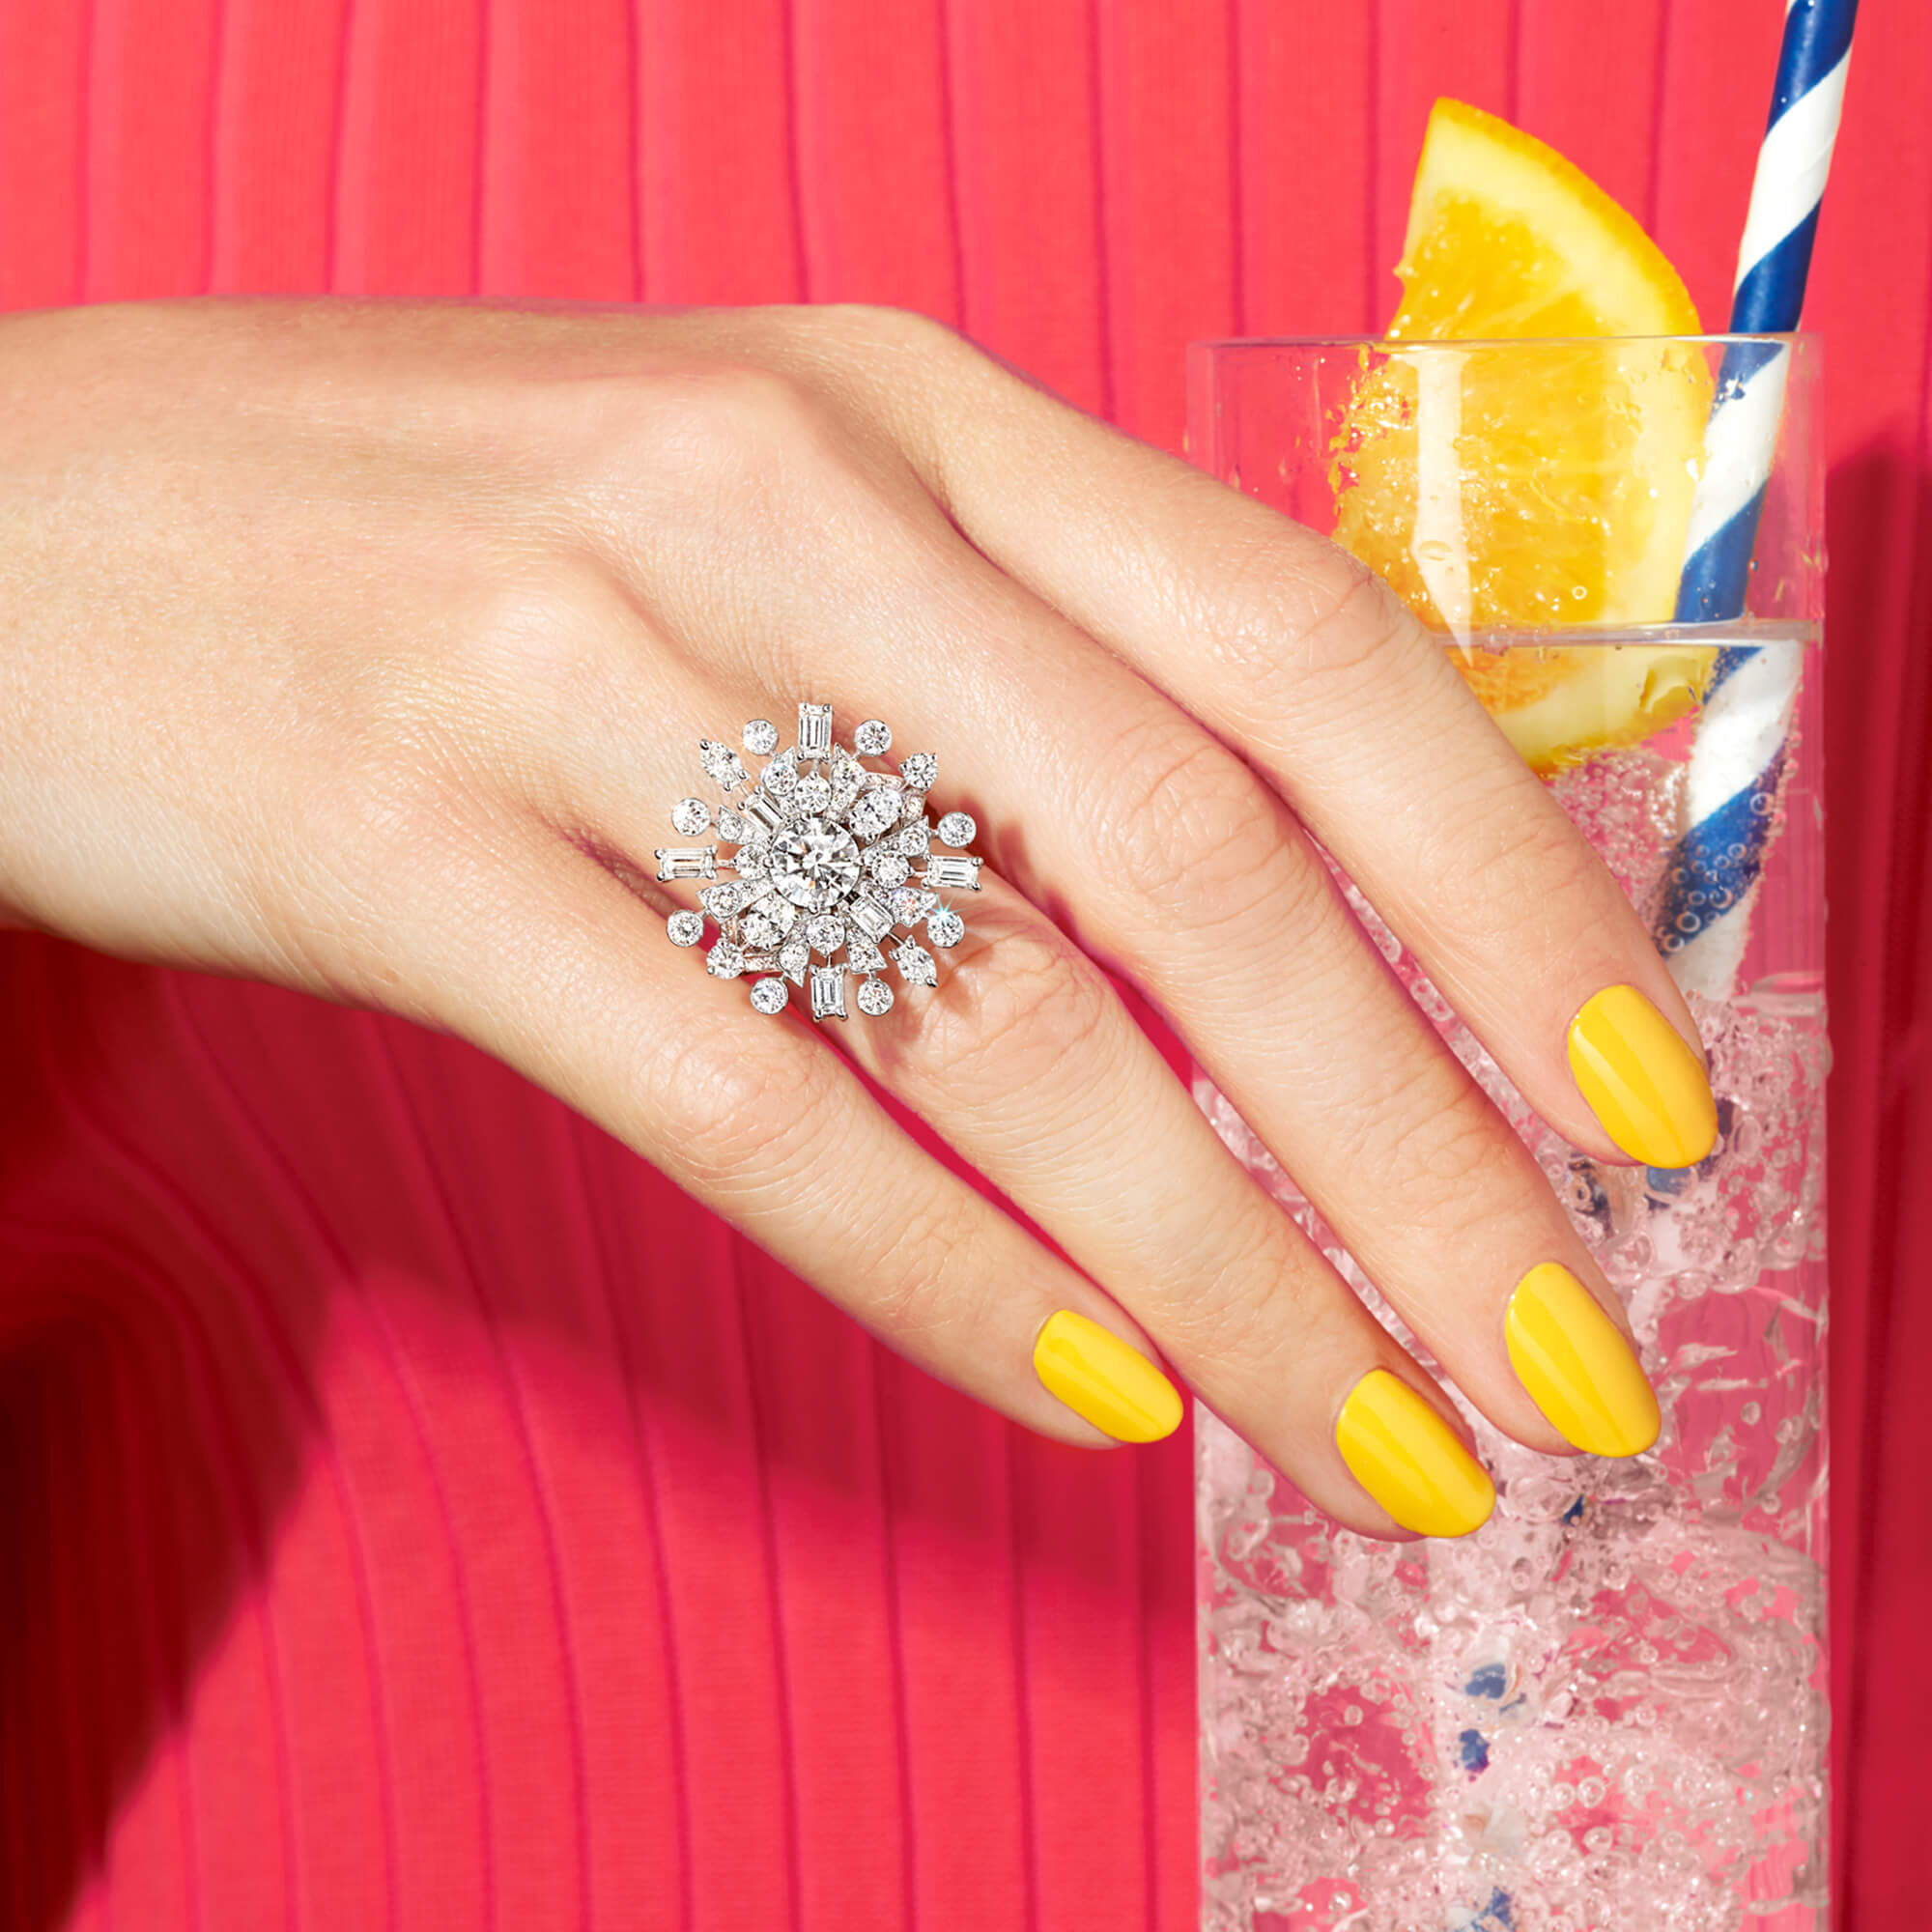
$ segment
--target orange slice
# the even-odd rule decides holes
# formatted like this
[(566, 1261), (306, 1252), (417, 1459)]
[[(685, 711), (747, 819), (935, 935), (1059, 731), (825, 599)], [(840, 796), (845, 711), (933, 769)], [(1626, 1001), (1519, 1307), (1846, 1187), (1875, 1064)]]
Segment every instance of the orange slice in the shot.
[[(1651, 340), (1621, 340), (1613, 349), (1577, 337), (1648, 338), (1698, 333), (1700, 321), (1679, 276), (1636, 221), (1561, 155), (1498, 119), (1448, 99), (1434, 108), (1419, 159), (1399, 277), (1405, 294), (1387, 333), (1397, 340), (1470, 339), (1466, 352), (1379, 359), (1366, 370), (1333, 453), (1338, 540), (1383, 575), (1425, 621), (1455, 636), (1591, 627), (1600, 633), (1670, 621), (1712, 389), (1702, 351)], [(1662, 728), (1698, 700), (1714, 652), (1709, 646), (1627, 646), (1463, 651), (1459, 662), (1472, 687), (1533, 767), (1551, 773), (1602, 747), (1634, 742)], [(1520, 337), (1553, 339), (1534, 356), (1490, 345)]]

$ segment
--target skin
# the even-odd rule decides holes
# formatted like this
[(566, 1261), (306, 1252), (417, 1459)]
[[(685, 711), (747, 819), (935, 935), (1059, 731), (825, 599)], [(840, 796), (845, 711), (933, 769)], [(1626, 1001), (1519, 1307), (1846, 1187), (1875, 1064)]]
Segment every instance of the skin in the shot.
[[(1215, 481), (1073, 411), (927, 320), (860, 307), (660, 313), (277, 300), (126, 304), (0, 320), (0, 919), (131, 957), (267, 980), (461, 1034), (600, 1122), (919, 1365), (1033, 1430), (1081, 1446), (1110, 1443), (1039, 1384), (1031, 1348), (1055, 1309), (1076, 1309), (1159, 1359), (1340, 1522), (1376, 1538), (1409, 1539), (1350, 1474), (1332, 1432), (1350, 1388), (1376, 1366), (1408, 1380), (1470, 1441), (1453, 1405), (1226, 1151), (1122, 1006), (1106, 974), (1137, 983), (1298, 1181), (1477, 1408), (1525, 1445), (1570, 1455), (1510, 1368), (1503, 1308), (1531, 1265), (1560, 1261), (1631, 1330), (1539, 1169), (1368, 947), (1309, 838), (1343, 864), (1543, 1117), (1580, 1149), (1621, 1162), (1571, 1080), (1564, 1033), (1592, 993), (1633, 983), (1696, 1046), (1694, 1024), (1614, 881), (1391, 593), (1335, 548)], [(893, 724), (896, 750), (939, 753), (938, 805), (974, 812), (988, 877), (938, 988), (841, 1029), (765, 1019), (665, 939), (664, 915), (696, 895), (649, 879), (673, 799), (696, 788), (696, 743), (807, 697)], [(867, 1091), (860, 1069), (912, 1107), (1056, 1240), (1071, 1266), (912, 1144)]]

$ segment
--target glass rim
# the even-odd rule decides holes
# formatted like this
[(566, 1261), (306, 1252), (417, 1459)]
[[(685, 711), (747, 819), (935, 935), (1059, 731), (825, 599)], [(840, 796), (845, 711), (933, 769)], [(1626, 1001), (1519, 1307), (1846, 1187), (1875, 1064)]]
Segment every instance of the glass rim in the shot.
[(1733, 346), (1743, 344), (1775, 344), (1789, 347), (1807, 346), (1819, 340), (1817, 330), (1801, 329), (1788, 331), (1736, 332), (1709, 332), (1683, 334), (1495, 337), (1407, 338), (1368, 335), (1208, 337), (1189, 340), (1188, 349), (1220, 353), (1274, 349), (1368, 349), (1394, 352), (1492, 349), (1540, 349), (1648, 344)]

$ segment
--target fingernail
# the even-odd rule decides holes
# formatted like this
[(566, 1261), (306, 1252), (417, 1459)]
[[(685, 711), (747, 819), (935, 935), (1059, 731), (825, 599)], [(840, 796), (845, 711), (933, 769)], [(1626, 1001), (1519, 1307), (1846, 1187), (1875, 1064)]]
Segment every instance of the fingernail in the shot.
[(1095, 1427), (1122, 1441), (1148, 1442), (1163, 1438), (1177, 1430), (1183, 1414), (1180, 1395), (1169, 1378), (1148, 1358), (1101, 1325), (1073, 1311), (1058, 1311), (1044, 1323), (1034, 1349), (1034, 1366), (1040, 1380), (1049, 1391)]
[(1603, 1456), (1634, 1456), (1651, 1447), (1661, 1431), (1661, 1413), (1655, 1393), (1625, 1338), (1600, 1303), (1572, 1272), (1555, 1263), (1534, 1266), (1515, 1288), (1506, 1310), (1506, 1345), (1517, 1375), (1545, 1416), (1574, 1446)]
[(1696, 1165), (1715, 1146), (1718, 1127), (1716, 1107), (1709, 1084), (1695, 1053), (1645, 996), (1627, 984), (1599, 991), (1577, 1014), (1568, 1034), (1568, 1058), (1578, 1089), (1608, 1135), (1624, 1152), (1651, 1167), (1674, 1169)]
[(1352, 1473), (1373, 1497), (1403, 1526), (1430, 1536), (1454, 1537), (1469, 1533), (1488, 1520), (1496, 1496), (1487, 1471), (1470, 1456), (1452, 1428), (1423, 1397), (1392, 1372), (1378, 1368), (1364, 1376), (1348, 1397), (1337, 1425), (1336, 1443)]

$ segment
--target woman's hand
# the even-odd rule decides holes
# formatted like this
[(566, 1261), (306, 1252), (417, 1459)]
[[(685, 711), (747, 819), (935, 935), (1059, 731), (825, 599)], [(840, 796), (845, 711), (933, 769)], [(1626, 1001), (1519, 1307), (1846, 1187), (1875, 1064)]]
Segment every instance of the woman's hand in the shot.
[[(873, 309), (540, 312), (473, 306), (225, 300), (47, 312), (0, 321), (0, 912), (113, 952), (271, 980), (464, 1034), (621, 1137), (914, 1361), (1031, 1428), (1077, 1444), (1165, 1434), (1180, 1411), (1153, 1353), (1340, 1521), (1377, 1537), (1471, 1528), (1492, 1499), (1452, 1405), (1225, 1150), (1119, 1001), (1102, 967), (1143, 988), (1479, 1409), (1526, 1445), (1568, 1451), (1512, 1365), (1505, 1307), (1530, 1270), (1555, 1262), (1588, 1290), (1515, 1330), (1519, 1359), (1571, 1383), (1614, 1376), (1625, 1318), (1535, 1164), (1365, 943), (1308, 836), (1333, 851), (1544, 1117), (1580, 1148), (1620, 1158), (1571, 1074), (1572, 1019), (1607, 987), (1638, 989), (1590, 1009), (1606, 1064), (1661, 1142), (1623, 1139), (1658, 1165), (1701, 1155), (1711, 1129), (1690, 1018), (1612, 879), (1390, 593), (1332, 547), (1229, 489), (1064, 407), (932, 323)], [(703, 737), (769, 717), (789, 740), (801, 697), (939, 754), (935, 807), (973, 812), (988, 874), (936, 991), (904, 989), (889, 1017), (843, 1026), (764, 1018), (665, 936), (674, 893), (651, 877)], [(1070, 1265), (913, 1144), (867, 1092), (861, 1069), (920, 1114), (1059, 1244)], [(1648, 1386), (1624, 1363), (1625, 1447), (1639, 1447)]]

